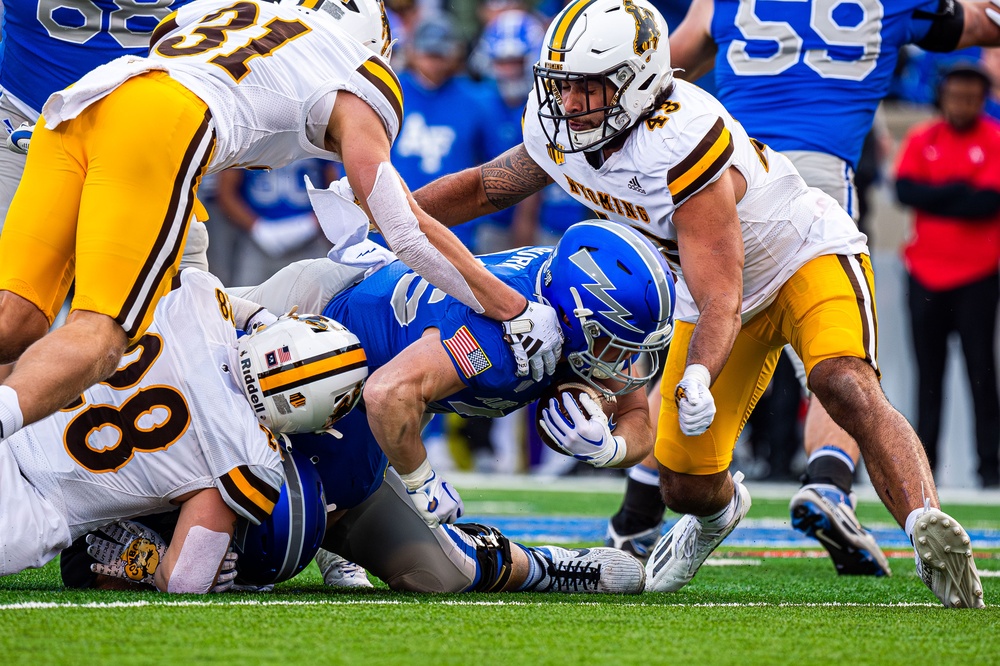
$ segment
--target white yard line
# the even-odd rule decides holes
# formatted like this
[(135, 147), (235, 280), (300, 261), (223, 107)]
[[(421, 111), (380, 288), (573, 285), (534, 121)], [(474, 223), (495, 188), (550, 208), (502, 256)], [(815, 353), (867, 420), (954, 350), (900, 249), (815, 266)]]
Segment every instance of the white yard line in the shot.
[[(498, 600), (494, 601), (468, 600), (411, 601), (380, 599), (367, 600), (317, 600), (309, 601), (267, 600), (202, 601), (192, 600), (152, 601), (67, 603), (61, 602), (28, 602), (8, 604), (0, 604), (0, 611), (64, 609), (107, 609), (153, 607), (253, 607), (276, 606), (307, 607), (336, 606), (424, 606), (431, 605), (454, 606), (492, 606), (537, 607), (556, 605), (589, 606), (607, 606), (603, 603), (560, 601), (547, 602)], [(638, 602), (623, 605), (645, 607), (728, 608), (836, 608), (840, 607), (883, 608), (940, 607), (938, 603), (847, 603), (833, 602), (811, 603), (774, 603), (768, 602), (675, 604), (663, 605)]]

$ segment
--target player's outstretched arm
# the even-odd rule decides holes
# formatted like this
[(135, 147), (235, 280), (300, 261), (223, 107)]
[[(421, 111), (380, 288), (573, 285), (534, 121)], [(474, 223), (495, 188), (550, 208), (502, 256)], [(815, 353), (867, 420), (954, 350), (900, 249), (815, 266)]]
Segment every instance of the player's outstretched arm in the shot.
[(198, 491), (183, 501), (174, 534), (154, 577), (158, 590), (174, 593), (208, 593), (215, 587), (222, 565), (226, 559), (236, 522), (236, 515), (225, 502), (217, 488)]
[(514, 205), (542, 189), (552, 181), (546, 173), (528, 154), (523, 144), (519, 144), (485, 164), (441, 177), (414, 192), (414, 197), (422, 209), (448, 226), (454, 226)]
[(390, 162), (390, 142), (381, 121), (373, 109), (358, 97), (342, 91), (338, 96), (329, 123), (326, 140), (329, 149), (340, 154), (351, 186), (365, 211), (374, 222), (398, 257), (430, 282), (474, 309), (500, 321), (515, 317), (524, 309), (526, 301), (523, 297), (485, 270), (455, 236), (435, 219), (421, 210), (407, 190)]
[(711, 23), (714, 10), (714, 0), (694, 0), (680, 25), (669, 36), (671, 66), (682, 69), (676, 76), (688, 81), (696, 80), (713, 68), (717, 47), (711, 35)]
[(407, 487), (409, 498), (429, 526), (433, 527), (442, 522), (452, 522), (463, 514), (463, 506), (457, 492), (430, 467), (420, 435), (422, 420), (428, 404), (460, 391), (464, 386), (454, 366), (444, 350), (437, 329), (429, 329), (422, 338), (408, 347), (369, 377), (364, 388), (364, 398), (368, 421), (374, 436)]
[(736, 202), (745, 193), (746, 183), (734, 167), (730, 167), (720, 178), (689, 198), (674, 212), (673, 221), (677, 230), (680, 261), (685, 281), (700, 312), (688, 350), (686, 371), (675, 390), (681, 430), (688, 436), (699, 436), (710, 426), (715, 414), (715, 403), (709, 388), (726, 363), (741, 327), (741, 309), (743, 285), (744, 249)]
[(616, 425), (614, 434), (623, 438), (627, 443), (627, 452), (625, 458), (615, 467), (628, 468), (641, 462), (653, 449), (654, 440), (648, 401), (645, 391), (640, 389), (617, 397), (617, 407), (615, 413), (615, 419)]

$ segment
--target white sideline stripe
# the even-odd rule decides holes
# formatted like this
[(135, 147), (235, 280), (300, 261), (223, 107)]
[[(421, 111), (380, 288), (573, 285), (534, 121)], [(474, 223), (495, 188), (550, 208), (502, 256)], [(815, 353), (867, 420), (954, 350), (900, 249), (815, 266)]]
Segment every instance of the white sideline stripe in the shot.
[[(145, 601), (68, 603), (48, 602), (28, 602), (9, 604), (0, 604), (0, 611), (73, 608), (96, 609), (136, 608), (145, 607), (227, 607), (300, 606), (426, 606), (431, 605), (454, 606), (504, 606), (537, 607), (556, 605), (583, 606), (606, 606), (598, 602), (536, 602), (499, 600), (493, 601), (458, 600), (424, 601), (378, 600), (326, 600), (304, 601), (264, 600), (244, 600), (228, 602), (192, 601), (181, 600), (158, 602)], [(639, 602), (624, 605), (642, 607), (731, 608), (820, 608), (827, 607), (890, 608), (941, 607), (938, 603), (901, 602), (897, 603), (849, 603), (833, 602), (811, 603), (782, 603), (760, 602), (732, 603), (653, 604)]]
[(703, 563), (703, 566), (713, 566), (717, 567), (736, 566), (761, 566), (764, 561), (760, 559), (740, 558), (722, 558), (714, 557), (707, 560)]
[(996, 577), (1000, 578), (1000, 570), (979, 570), (979, 575), (982, 577)]

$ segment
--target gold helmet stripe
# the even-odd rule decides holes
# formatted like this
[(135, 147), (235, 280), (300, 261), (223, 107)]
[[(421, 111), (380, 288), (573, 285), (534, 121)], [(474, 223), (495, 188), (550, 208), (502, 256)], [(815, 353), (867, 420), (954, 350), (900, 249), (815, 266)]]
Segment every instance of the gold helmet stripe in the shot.
[(261, 390), (264, 396), (285, 391), (319, 379), (355, 369), (366, 365), (365, 351), (359, 346), (344, 350), (340, 350), (302, 361), (287, 368), (280, 368), (277, 372), (267, 373), (262, 373), (259, 380)]
[(557, 18), (555, 27), (552, 33), (552, 38), (549, 44), (549, 60), (556, 62), (562, 62), (564, 58), (563, 50), (565, 50), (568, 37), (577, 19), (595, 0), (577, 0), (572, 4), (567, 6)]

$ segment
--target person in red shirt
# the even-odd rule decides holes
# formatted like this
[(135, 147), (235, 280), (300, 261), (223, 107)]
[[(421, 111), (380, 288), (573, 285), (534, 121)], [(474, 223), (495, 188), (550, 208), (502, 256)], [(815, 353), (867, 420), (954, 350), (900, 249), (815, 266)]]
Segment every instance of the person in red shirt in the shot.
[(940, 117), (914, 128), (904, 140), (898, 165), (896, 187), (899, 201), (914, 209), (913, 233), (902, 254), (909, 277), (909, 310), (919, 378), (917, 432), (925, 447), (932, 470), (936, 467), (941, 419), (942, 389), (949, 334), (959, 334), (972, 390), (980, 478), (984, 487), (1000, 486), (1000, 399), (998, 395), (995, 351), (996, 318), (1000, 291), (1000, 126), (983, 113), (991, 78), (976, 64), (959, 64), (946, 73), (939, 88)]

